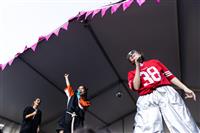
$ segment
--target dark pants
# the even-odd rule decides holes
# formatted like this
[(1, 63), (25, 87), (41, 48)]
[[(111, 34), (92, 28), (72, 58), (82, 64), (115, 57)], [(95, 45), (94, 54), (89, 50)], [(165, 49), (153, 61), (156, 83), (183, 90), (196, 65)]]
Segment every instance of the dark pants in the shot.
[[(58, 127), (56, 128), (56, 132), (59, 133), (59, 131), (64, 130), (64, 133), (71, 133), (71, 125), (72, 119), (71, 115), (70, 115), (66, 113), (65, 115), (61, 117), (61, 118), (58, 122)], [(81, 118), (77, 116), (75, 118), (74, 126), (74, 130), (78, 129), (83, 127), (83, 122), (85, 121)]]

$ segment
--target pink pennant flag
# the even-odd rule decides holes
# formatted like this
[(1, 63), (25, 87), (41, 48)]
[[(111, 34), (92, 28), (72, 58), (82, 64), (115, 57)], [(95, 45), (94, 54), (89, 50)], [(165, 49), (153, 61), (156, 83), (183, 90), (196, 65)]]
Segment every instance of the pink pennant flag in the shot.
[(38, 44), (37, 43), (32, 46), (31, 45), (31, 49), (35, 52), (36, 48)]
[(106, 8), (101, 9), (101, 13), (102, 17), (104, 16), (109, 7), (104, 7)]
[(129, 1), (123, 3), (123, 10), (125, 11), (133, 2), (133, 0), (129, 0)]
[(100, 12), (100, 9), (97, 9), (96, 11), (95, 9), (92, 15), (92, 18), (98, 13)]
[(68, 29), (68, 22), (66, 22), (66, 23), (62, 25), (62, 28), (66, 30)]
[(87, 12), (83, 11), (82, 12), (78, 12), (80, 13), (76, 16), (78, 16), (77, 20), (83, 15)]
[(45, 39), (45, 37), (44, 36), (40, 36), (38, 39), (38, 41), (41, 41)]
[(140, 7), (146, 0), (136, 0)]
[(49, 34), (46, 36), (45, 37), (46, 40), (48, 41), (52, 34), (51, 32), (50, 34)]
[(80, 13), (79, 11), (79, 16), (81, 16), (85, 14), (86, 12), (85, 11), (81, 11)]
[(88, 11), (85, 16), (85, 18), (86, 20), (88, 16), (94, 12), (92, 11)]
[(1, 64), (1, 70), (3, 71), (7, 65), (7, 63), (5, 64)]
[(8, 63), (10, 65), (10, 67), (13, 62), (15, 58), (11, 59)]
[(53, 33), (57, 36), (58, 36), (60, 29), (60, 27), (56, 29)]
[(122, 3), (118, 3), (120, 4), (115, 4), (115, 5), (111, 7), (111, 14), (115, 13)]
[(160, 0), (156, 0), (157, 3), (160, 3)]

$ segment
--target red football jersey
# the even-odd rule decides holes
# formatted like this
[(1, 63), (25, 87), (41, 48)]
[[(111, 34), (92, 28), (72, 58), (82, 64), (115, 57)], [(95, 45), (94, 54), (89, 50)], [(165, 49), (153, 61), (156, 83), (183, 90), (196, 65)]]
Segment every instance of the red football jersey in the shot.
[[(155, 89), (160, 86), (166, 85), (170, 85), (171, 84), (170, 80), (174, 78), (175, 76), (169, 71), (167, 67), (160, 62), (160, 61), (152, 59), (153, 60), (144, 61), (140, 66), (140, 80), (141, 84), (139, 89), (137, 90), (139, 94), (139, 95), (143, 95), (151, 93)], [(128, 82), (129, 88), (133, 89), (134, 90), (133, 84), (133, 80), (135, 75), (136, 70), (135, 70), (128, 72)]]

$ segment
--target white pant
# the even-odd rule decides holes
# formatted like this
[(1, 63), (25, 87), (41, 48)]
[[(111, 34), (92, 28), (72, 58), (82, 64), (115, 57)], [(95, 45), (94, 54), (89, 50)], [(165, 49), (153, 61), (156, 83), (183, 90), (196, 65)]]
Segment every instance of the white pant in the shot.
[(162, 118), (162, 116), (168, 128), (171, 133), (200, 133), (200, 131), (193, 119), (191, 115), (184, 102), (178, 93), (170, 86), (163, 86), (158, 88), (150, 94), (144, 95), (145, 96), (140, 96), (137, 101), (137, 112), (135, 118), (135, 126), (134, 133), (164, 133), (163, 129)]

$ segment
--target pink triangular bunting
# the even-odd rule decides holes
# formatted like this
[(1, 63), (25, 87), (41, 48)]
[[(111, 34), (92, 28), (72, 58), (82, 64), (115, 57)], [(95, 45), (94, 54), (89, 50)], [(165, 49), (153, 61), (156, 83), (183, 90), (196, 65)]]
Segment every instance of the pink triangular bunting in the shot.
[(63, 30), (64, 29), (67, 30), (68, 28), (68, 22), (62, 25)]
[(156, 0), (157, 3), (160, 3), (160, 0)]
[(1, 70), (3, 71), (7, 65), (7, 63), (5, 64), (1, 64)]
[(144, 0), (136, 0), (140, 7), (145, 1), (146, 0)]
[(111, 10), (111, 14), (115, 13), (122, 3), (118, 3), (120, 4), (114, 4), (116, 5), (112, 6)]
[(100, 9), (97, 9), (96, 11), (95, 9), (92, 15), (92, 18), (98, 13), (100, 12)]
[(106, 14), (106, 10), (107, 11), (109, 7), (104, 7), (106, 8), (101, 9), (101, 13), (102, 17)]
[(51, 32), (49, 35), (45, 36), (45, 39), (48, 41), (52, 34)]
[(129, 0), (129, 1), (123, 3), (123, 10), (125, 11), (133, 2), (133, 0)]
[(31, 47), (32, 50), (35, 51), (38, 44), (37, 43), (32, 46)]
[(59, 27), (58, 29), (56, 29), (53, 33), (57, 36), (58, 36), (60, 29)]
[(88, 11), (85, 16), (85, 18), (86, 20), (88, 16), (94, 12), (92, 11)]
[(8, 63), (10, 65), (13, 63), (14, 59), (15, 58), (11, 59)]
[(45, 39), (45, 37), (44, 36), (40, 36), (38, 39), (38, 41), (41, 41)]
[(85, 14), (86, 12), (85, 11), (81, 11), (80, 13), (79, 11), (79, 17)]

